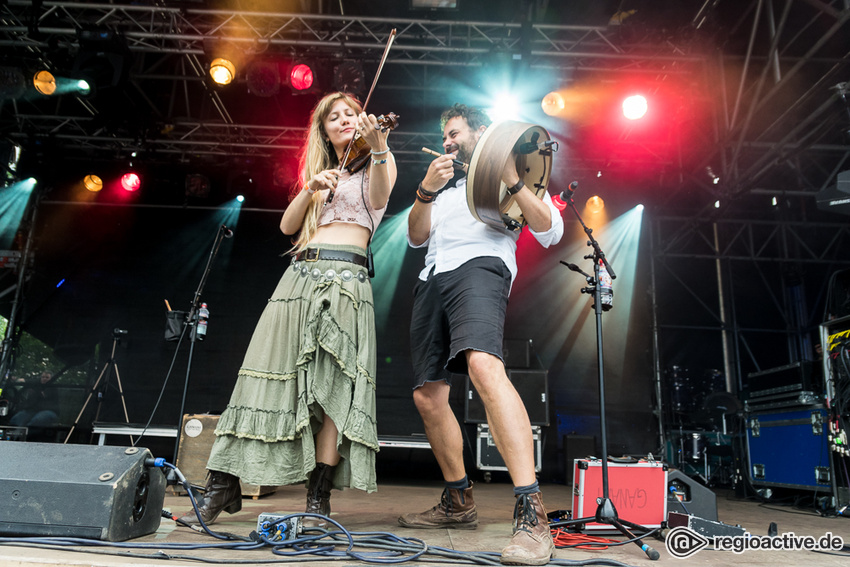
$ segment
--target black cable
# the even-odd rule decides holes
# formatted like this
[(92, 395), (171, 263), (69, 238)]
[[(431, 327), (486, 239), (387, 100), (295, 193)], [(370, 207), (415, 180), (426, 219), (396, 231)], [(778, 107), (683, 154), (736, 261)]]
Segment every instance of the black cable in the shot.
[[(287, 515), (275, 520), (276, 524), (303, 517), (317, 517), (325, 520), (340, 529), (335, 531), (311, 530), (292, 540), (273, 541), (254, 532), (251, 538), (213, 532), (204, 522), (188, 482), (178, 468), (161, 458), (146, 460), (146, 466), (172, 469), (188, 493), (201, 527), (188, 526), (225, 542), (219, 543), (110, 542), (72, 537), (46, 537), (0, 538), (0, 544), (130, 557), (140, 557), (156, 559), (188, 559), (207, 563), (258, 564), (281, 562), (288, 558), (293, 561), (357, 560), (365, 563), (396, 564), (417, 561), (445, 563), (470, 563), (484, 565), (500, 565), (500, 555), (495, 552), (464, 552), (429, 545), (417, 538), (404, 538), (388, 532), (350, 532), (332, 518), (316, 514), (304, 513)], [(244, 561), (230, 559), (220, 560), (166, 553), (170, 550), (222, 549), (243, 550), (256, 550), (268, 547), (280, 559), (262, 560), (253, 559)], [(619, 561), (602, 559), (592, 559), (583, 561), (551, 560), (551, 564), (569, 566), (600, 564), (618, 567), (629, 567)], [(113, 549), (157, 549), (155, 554), (132, 553)], [(382, 550), (382, 553), (358, 551), (358, 547)], [(80, 549), (83, 545), (97, 549)], [(336, 549), (346, 544), (346, 550)], [(437, 560), (431, 556), (446, 558)], [(103, 548), (113, 548), (109, 552)]]

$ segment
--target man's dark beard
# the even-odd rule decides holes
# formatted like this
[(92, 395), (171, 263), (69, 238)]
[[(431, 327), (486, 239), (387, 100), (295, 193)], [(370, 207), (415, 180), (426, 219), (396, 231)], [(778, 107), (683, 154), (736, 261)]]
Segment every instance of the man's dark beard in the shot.
[(458, 145), (457, 159), (465, 163), (469, 164), (474, 152), (474, 145), (470, 152), (465, 150), (467, 149)]

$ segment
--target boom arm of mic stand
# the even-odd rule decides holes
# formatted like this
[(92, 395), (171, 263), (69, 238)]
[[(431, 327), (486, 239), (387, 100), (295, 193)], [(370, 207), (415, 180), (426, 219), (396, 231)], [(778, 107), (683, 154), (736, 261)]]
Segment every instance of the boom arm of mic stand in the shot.
[[(184, 325), (189, 325), (193, 324), (199, 305), (199, 301), (201, 296), (211, 269), (212, 264), (218, 252), (227, 230), (226, 226), (222, 225), (219, 229), (214, 240), (204, 271), (193, 299), (191, 309)], [(190, 346), (183, 391), (181, 400), (180, 413), (178, 418), (178, 433), (182, 425), (183, 414), (184, 414), (193, 355), (196, 336), (196, 331), (190, 332), (190, 338), (189, 342)], [(179, 449), (179, 444), (180, 436), (179, 432), (175, 439), (173, 462), (176, 463)]]
[(194, 296), (190, 312), (187, 318), (188, 321), (192, 321), (195, 314), (198, 308), (199, 302), (201, 296), (210, 272), (212, 264), (218, 252), (222, 242), (225, 237), (228, 230), (225, 225), (221, 225), (217, 233), (207, 261), (203, 275)]
[(598, 243), (592, 235), (592, 229), (587, 226), (584, 222), (576, 208), (573, 199), (571, 198), (567, 200), (567, 204), (574, 214), (588, 237), (588, 244), (594, 249), (594, 258), (601, 259), (607, 270), (612, 280), (617, 277), (613, 269), (607, 260), (604, 253), (601, 249)]

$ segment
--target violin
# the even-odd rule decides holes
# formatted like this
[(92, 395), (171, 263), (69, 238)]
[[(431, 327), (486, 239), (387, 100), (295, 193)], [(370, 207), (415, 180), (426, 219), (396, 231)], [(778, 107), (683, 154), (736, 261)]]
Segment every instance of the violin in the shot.
[[(366, 142), (359, 138), (357, 133), (355, 133), (348, 145), (342, 161), (342, 167), (346, 168), (351, 173), (358, 171), (366, 164), (370, 155), (371, 149)], [(393, 28), (385, 48), (370, 90), (362, 107), (362, 111), (366, 112), (368, 105), (389, 52), (397, 32), (395, 28)], [(352, 153), (356, 156), (360, 154), (352, 152), (355, 141), (361, 142), (360, 157), (361, 162), (355, 170), (353, 167)], [(330, 189), (325, 205), (331, 203), (334, 197), (334, 190)], [(389, 119), (381, 115), (378, 119), (379, 124), (383, 128), (383, 123)], [(390, 120), (397, 121), (397, 116), (390, 112)], [(374, 274), (371, 268), (369, 271), (370, 278)], [(371, 256), (371, 251), (369, 248), (368, 253), (367, 258)]]
[[(349, 150), (343, 158), (341, 169), (346, 169), (349, 173), (353, 174), (361, 170), (368, 162), (371, 152), (371, 148), (367, 142), (356, 132)], [(398, 125), (399, 116), (391, 112), (386, 116), (382, 115), (377, 117), (377, 121), (382, 131), (391, 130), (395, 129)]]

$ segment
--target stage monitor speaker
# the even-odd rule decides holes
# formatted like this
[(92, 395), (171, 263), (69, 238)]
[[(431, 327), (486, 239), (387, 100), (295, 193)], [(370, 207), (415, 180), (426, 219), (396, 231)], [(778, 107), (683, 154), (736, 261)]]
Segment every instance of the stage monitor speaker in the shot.
[(503, 344), (503, 351), (502, 353), (506, 368), (511, 369), (529, 369), (532, 365), (532, 343), (531, 339), (504, 339)]
[(708, 488), (700, 484), (677, 469), (670, 468), (668, 472), (667, 483), (668, 483), (667, 504), (668, 512), (680, 512), (698, 517), (707, 520), (716, 522), (718, 518), (716, 500), (716, 495)]
[(0, 533), (10, 535), (72, 537), (110, 541), (123, 541), (155, 532), (160, 524), (166, 484), (165, 476), (161, 469), (146, 465), (145, 461), (154, 459), (149, 450), (143, 448), (0, 441), (0, 524)]

